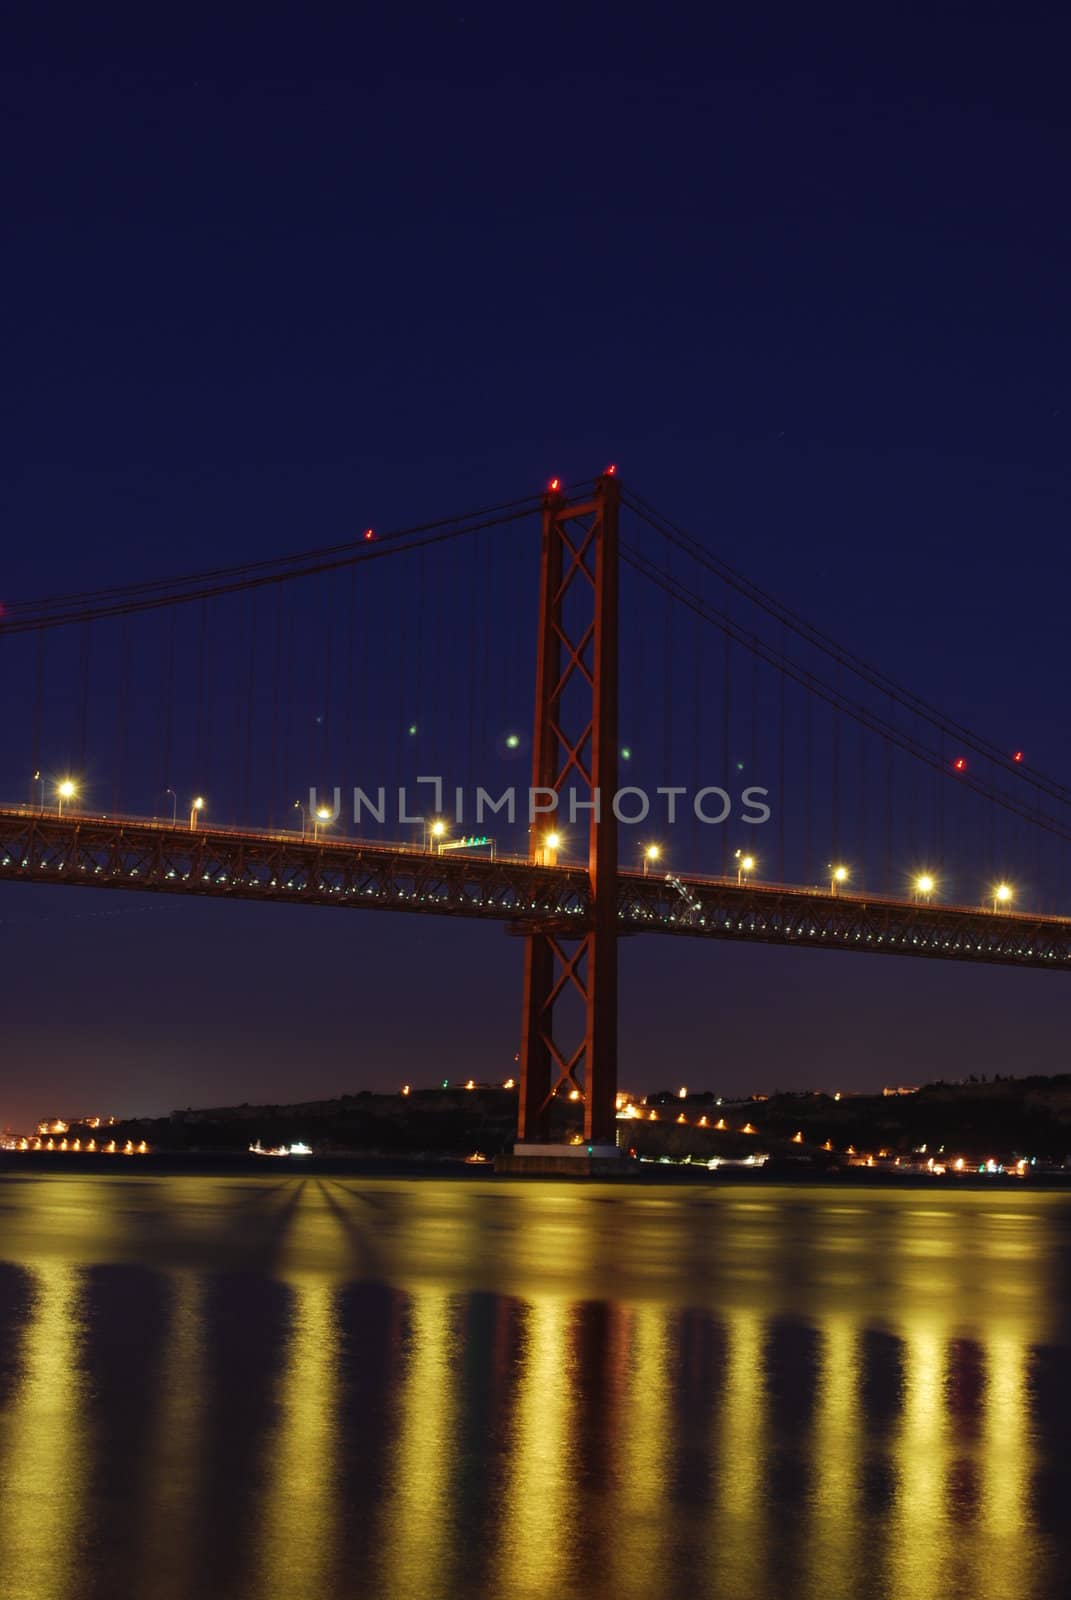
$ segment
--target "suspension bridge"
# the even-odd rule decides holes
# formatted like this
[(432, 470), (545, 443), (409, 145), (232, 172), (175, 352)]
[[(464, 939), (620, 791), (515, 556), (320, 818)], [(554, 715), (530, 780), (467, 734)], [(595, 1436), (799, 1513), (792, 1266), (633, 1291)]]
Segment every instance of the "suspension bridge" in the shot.
[(453, 517), (206, 572), (5, 604), (0, 615), (0, 685), (6, 791), (0, 810), (0, 880), (459, 917), (502, 924), (524, 944), (519, 1141), (540, 1144), (555, 1094), (579, 1093), (592, 1149), (614, 1145), (617, 1075), (617, 945), (620, 937), (651, 934), (1071, 971), (1071, 918), (1064, 917), (1071, 791), (1012, 748), (963, 726), (811, 624), (724, 562), (710, 537), (685, 532), (607, 470), (596, 479)]

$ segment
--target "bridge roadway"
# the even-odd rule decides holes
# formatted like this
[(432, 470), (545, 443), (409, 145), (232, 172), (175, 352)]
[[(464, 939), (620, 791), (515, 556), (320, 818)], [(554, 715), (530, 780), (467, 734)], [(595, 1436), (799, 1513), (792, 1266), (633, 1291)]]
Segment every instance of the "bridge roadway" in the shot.
[[(188, 826), (165, 821), (0, 807), (0, 880), (453, 916), (503, 923), (519, 934), (539, 925), (564, 936), (583, 931), (591, 909), (587, 871), (574, 865), (541, 866), (519, 857), (430, 850), (410, 845), (300, 836), (295, 832)], [(618, 878), (620, 931), (984, 963), (1071, 971), (1071, 919), (979, 907), (927, 904), (859, 893), (683, 875), (674, 878), (622, 870)]]

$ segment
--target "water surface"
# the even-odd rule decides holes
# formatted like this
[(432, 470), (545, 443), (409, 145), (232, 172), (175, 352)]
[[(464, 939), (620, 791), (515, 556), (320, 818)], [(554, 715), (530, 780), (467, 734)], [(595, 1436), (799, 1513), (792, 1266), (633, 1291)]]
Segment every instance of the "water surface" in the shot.
[(1043, 1600), (1066, 1594), (1070, 1200), (1038, 1192), (763, 1187), (631, 1188), (593, 1184), (420, 1181), (259, 1174), (253, 1177), (27, 1174), (0, 1179), (0, 1591), (7, 1600), (330, 1600), (334, 1598), (596, 1600), (932, 1595)]

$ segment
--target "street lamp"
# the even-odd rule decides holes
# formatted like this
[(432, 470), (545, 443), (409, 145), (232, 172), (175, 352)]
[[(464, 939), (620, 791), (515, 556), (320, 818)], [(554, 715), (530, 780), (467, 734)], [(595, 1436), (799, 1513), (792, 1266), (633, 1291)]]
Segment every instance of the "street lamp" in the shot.
[(191, 831), (195, 830), (198, 824), (198, 819), (199, 813), (205, 809), (206, 802), (203, 797), (197, 796), (191, 801), (189, 826)]
[(314, 836), (314, 840), (319, 837), (319, 828), (323, 825), (329, 824), (333, 820), (333, 815), (330, 809), (323, 806), (316, 808), (313, 830)]
[(39, 809), (44, 812), (45, 806), (44, 793), (45, 781), (40, 770), (35, 770), (33, 774), (33, 782), (38, 785), (39, 793)]
[(739, 885), (745, 878), (751, 874), (756, 865), (755, 857), (737, 850), (735, 854), (738, 862), (738, 872), (737, 879)]
[(62, 816), (63, 801), (77, 797), (77, 788), (74, 782), (69, 778), (60, 782), (57, 788), (57, 805), (58, 815)]
[(535, 858), (537, 865), (554, 867), (557, 863), (557, 852), (561, 845), (563, 839), (557, 831), (551, 831), (544, 836), (542, 845), (537, 848)]
[(646, 878), (649, 874), (650, 864), (658, 860), (661, 854), (661, 847), (655, 844), (651, 844), (646, 847), (644, 851), (643, 864), (643, 874)]
[(928, 873), (923, 873), (916, 877), (914, 886), (915, 890), (915, 900), (922, 898), (928, 900), (934, 891), (936, 885), (934, 877)]
[(846, 882), (849, 876), (848, 869), (843, 866), (839, 866), (833, 867), (831, 863), (830, 867), (831, 881), (831, 894), (835, 895), (837, 891), (837, 886)]
[(177, 794), (172, 788), (166, 788), (164, 792), (172, 798), (173, 804), (172, 821), (173, 827), (177, 822)]
[(295, 801), (293, 807), (299, 811), (301, 815), (301, 838), (304, 839), (306, 835), (306, 822), (307, 820), (305, 806), (299, 801)]
[(1001, 905), (1007, 905), (1011, 900), (1013, 895), (1013, 891), (1011, 887), (1005, 883), (1000, 883), (993, 889), (993, 895), (994, 911), (997, 911)]
[(436, 819), (429, 827), (427, 836), (426, 849), (442, 848), (439, 843), (446, 835), (446, 823), (441, 819)]

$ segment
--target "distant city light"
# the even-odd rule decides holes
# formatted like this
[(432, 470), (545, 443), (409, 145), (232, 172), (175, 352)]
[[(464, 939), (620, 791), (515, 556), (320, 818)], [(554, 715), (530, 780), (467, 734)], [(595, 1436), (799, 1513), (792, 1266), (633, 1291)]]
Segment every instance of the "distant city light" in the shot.
[(512, 733), (507, 736), (505, 743), (508, 749), (514, 750), (518, 748), (520, 744), (520, 738), (516, 733)]

